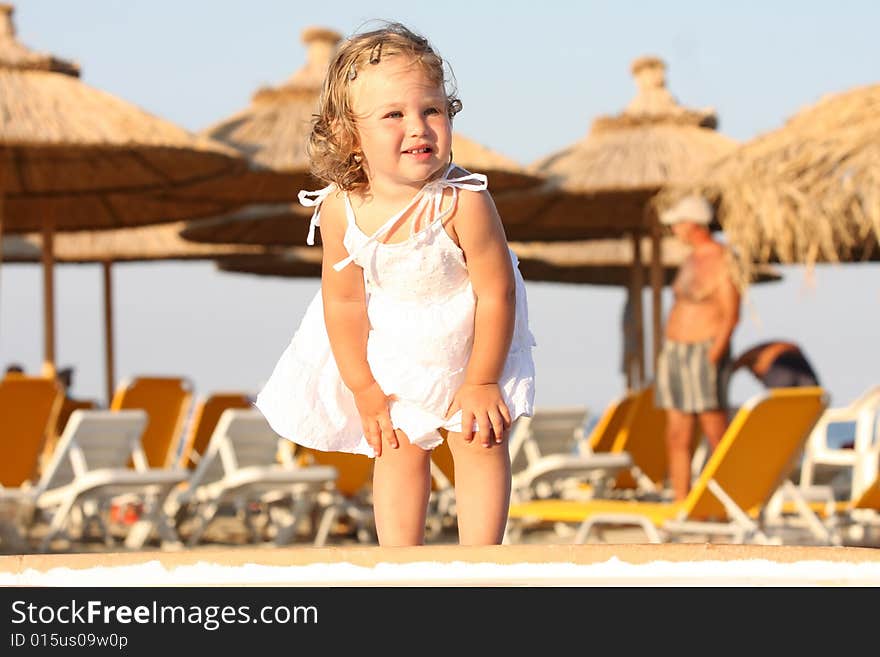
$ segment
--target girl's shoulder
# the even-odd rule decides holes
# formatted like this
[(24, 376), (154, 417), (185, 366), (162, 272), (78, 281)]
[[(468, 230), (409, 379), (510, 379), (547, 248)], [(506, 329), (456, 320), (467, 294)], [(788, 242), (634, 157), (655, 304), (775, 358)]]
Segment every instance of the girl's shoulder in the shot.
[[(456, 206), (456, 214), (463, 214), (478, 213), (483, 214), (495, 211), (495, 205), (491, 195), (486, 187), (474, 186), (461, 186), (456, 190), (458, 199)], [(459, 167), (450, 173), (450, 178), (470, 175), (468, 171)], [(452, 195), (452, 190), (449, 186), (443, 189), (444, 196)]]
[(345, 203), (346, 193), (338, 188), (334, 188), (327, 193), (323, 198), (321, 202), (320, 213), (320, 223), (323, 233), (329, 231), (344, 233), (347, 222), (346, 217)]
[[(469, 185), (458, 188), (456, 201), (449, 219), (451, 231), (457, 243), (462, 244), (462, 237), (467, 241), (467, 235), (475, 235), (479, 239), (489, 233), (499, 232), (502, 222), (492, 197), (484, 185)], [(450, 178), (471, 175), (468, 171), (459, 167), (457, 171), (450, 172)], [(452, 193), (448, 188), (443, 192)], [(503, 227), (500, 232), (503, 236)]]
[(326, 209), (335, 210), (344, 208), (345, 200), (347, 193), (337, 187), (333, 187), (329, 192), (324, 199), (322, 206), (322, 210), (328, 210)]

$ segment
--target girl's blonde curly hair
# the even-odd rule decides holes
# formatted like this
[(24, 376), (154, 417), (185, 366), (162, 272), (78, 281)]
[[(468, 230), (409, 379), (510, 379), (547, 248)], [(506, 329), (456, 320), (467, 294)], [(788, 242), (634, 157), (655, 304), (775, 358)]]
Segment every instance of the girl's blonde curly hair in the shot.
[(444, 86), (447, 98), (447, 110), (450, 120), (461, 110), (462, 104), (455, 93), (453, 72), (426, 39), (399, 23), (386, 23), (382, 28), (353, 35), (341, 44), (330, 64), (322, 86), (318, 112), (314, 118), (308, 146), (312, 173), (321, 180), (334, 183), (342, 190), (350, 191), (368, 185), (368, 180), (358, 148), (358, 135), (351, 103), (351, 84), (367, 66), (378, 64), (383, 57), (404, 56), (423, 68), (431, 81)]

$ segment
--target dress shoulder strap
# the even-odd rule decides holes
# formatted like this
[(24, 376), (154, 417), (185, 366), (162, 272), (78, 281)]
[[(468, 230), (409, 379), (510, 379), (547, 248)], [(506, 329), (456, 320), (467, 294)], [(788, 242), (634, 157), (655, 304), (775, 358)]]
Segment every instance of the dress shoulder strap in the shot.
[[(450, 163), (442, 177), (428, 183), (427, 186), (451, 187), (458, 189), (465, 189), (471, 191), (483, 191), (488, 189), (488, 180), (486, 175), (478, 173), (473, 173), (454, 163)], [(456, 169), (462, 170), (465, 174), (455, 177), (450, 177), (451, 173)]]
[(314, 191), (302, 190), (298, 192), (298, 200), (302, 206), (315, 208), (311, 218), (307, 240), (307, 245), (314, 245), (315, 241), (315, 229), (320, 226), (320, 208), (322, 203), (330, 193), (336, 191), (337, 187), (333, 182), (331, 184), (319, 190)]
[[(432, 207), (435, 215), (431, 222), (441, 221), (454, 211), (457, 202), (458, 190), (463, 189), (470, 191), (482, 191), (488, 188), (487, 177), (483, 174), (469, 172), (451, 162), (441, 177), (427, 183), (404, 208), (391, 217), (344, 259), (332, 266), (336, 271), (340, 271), (354, 260), (365, 247), (377, 241), (395, 226), (408, 211), (414, 207), (425, 209)], [(317, 206), (310, 227), (308, 244), (314, 244), (314, 228), (320, 225), (319, 216), (320, 203), (328, 194), (336, 189), (336, 185), (331, 185), (315, 192), (299, 192), (300, 203), (307, 206)], [(453, 198), (448, 208), (441, 210), (443, 197), (442, 190), (448, 186), (453, 192)], [(354, 222), (353, 210), (346, 194), (346, 210), (349, 222)], [(450, 174), (455, 168), (465, 171), (464, 175), (451, 178)], [(315, 196), (314, 200), (306, 197)]]
[[(454, 211), (457, 205), (459, 189), (478, 192), (488, 189), (488, 178), (483, 174), (469, 172), (455, 163), (450, 163), (442, 177), (427, 184), (426, 188), (433, 188), (434, 217), (431, 222), (441, 222)], [(447, 187), (452, 189), (452, 201), (445, 210), (441, 210), (443, 197), (442, 190)], [(455, 168), (465, 172), (462, 176), (451, 178), (450, 175)]]

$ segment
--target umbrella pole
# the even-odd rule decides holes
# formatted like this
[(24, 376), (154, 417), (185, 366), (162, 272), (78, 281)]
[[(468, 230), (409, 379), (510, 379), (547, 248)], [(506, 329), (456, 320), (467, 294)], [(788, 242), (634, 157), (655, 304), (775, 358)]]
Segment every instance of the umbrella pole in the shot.
[(661, 229), (655, 217), (651, 224), (651, 253), (650, 278), (652, 293), (652, 327), (653, 331), (652, 356), (652, 378), (656, 381), (657, 363), (662, 347), (663, 333), (662, 321), (663, 313), (662, 302), (663, 278)]
[[(0, 156), (0, 269), (2, 269), (3, 243), (3, 220), (4, 216), (5, 184), (4, 176), (5, 172), (5, 168), (3, 158)], [(2, 290), (2, 285), (0, 285), (0, 290)], [(0, 304), (0, 308), (2, 308), (2, 304)]]
[(54, 282), (54, 216), (44, 219), (42, 229), (42, 256), (44, 295), (44, 351), (43, 376), (52, 377), (56, 376), (55, 347)]
[[(0, 165), (0, 270), (2, 270), (3, 240), (3, 224), (4, 204), (3, 181), (2, 177), (3, 171), (2, 165)], [(0, 290), (2, 290), (2, 284), (0, 284)], [(2, 298), (2, 294), (0, 294), (0, 298)], [(0, 308), (2, 308), (2, 304), (0, 304)], [(2, 283), (1, 279), (0, 283)]]
[(641, 387), (645, 380), (644, 369), (644, 329), (642, 295), (644, 283), (640, 243), (641, 237), (640, 231), (636, 230), (631, 234), (633, 242), (633, 259), (631, 273), (631, 287), (634, 328), (636, 340), (636, 372), (633, 382), (637, 387)]
[(103, 260), (102, 264), (104, 291), (104, 317), (105, 339), (105, 367), (107, 408), (109, 408), (113, 397), (115, 381), (114, 337), (113, 328), (112, 291), (112, 260)]

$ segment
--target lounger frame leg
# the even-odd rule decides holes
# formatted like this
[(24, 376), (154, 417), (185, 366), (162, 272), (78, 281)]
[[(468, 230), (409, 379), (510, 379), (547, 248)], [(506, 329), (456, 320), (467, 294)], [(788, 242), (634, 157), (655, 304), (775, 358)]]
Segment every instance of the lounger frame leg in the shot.
[(582, 544), (586, 543), (594, 528), (612, 524), (617, 525), (630, 525), (640, 527), (645, 533), (647, 538), (651, 543), (658, 544), (663, 542), (662, 537), (656, 526), (648, 519), (641, 516), (631, 515), (627, 516), (621, 515), (609, 515), (597, 514), (586, 519), (581, 523), (573, 540), (574, 544)]

